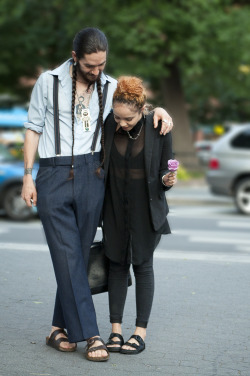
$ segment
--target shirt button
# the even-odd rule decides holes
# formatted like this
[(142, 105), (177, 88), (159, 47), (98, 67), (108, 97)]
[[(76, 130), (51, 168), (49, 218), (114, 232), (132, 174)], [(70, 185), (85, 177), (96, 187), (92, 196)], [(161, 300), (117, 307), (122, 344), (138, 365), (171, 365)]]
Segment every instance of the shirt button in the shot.
[(150, 201), (152, 201), (152, 198), (150, 198)]

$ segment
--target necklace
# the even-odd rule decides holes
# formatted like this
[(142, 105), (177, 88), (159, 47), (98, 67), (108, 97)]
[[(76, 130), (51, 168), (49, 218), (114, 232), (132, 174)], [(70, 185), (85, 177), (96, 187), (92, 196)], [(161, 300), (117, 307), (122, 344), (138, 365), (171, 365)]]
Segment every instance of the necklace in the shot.
[(142, 129), (144, 125), (144, 122), (143, 122), (139, 131), (135, 137), (132, 137), (129, 132), (128, 130), (127, 133), (130, 139), (135, 140), (137, 140), (141, 133)]
[[(91, 85), (91, 91), (89, 87), (85, 92), (84, 96), (82, 95), (79, 96), (77, 90), (76, 93), (78, 100), (78, 104), (76, 107), (76, 112), (78, 117), (80, 121), (82, 121), (83, 130), (86, 132), (91, 130), (91, 120), (90, 111), (88, 106), (89, 106), (90, 97), (91, 97), (93, 91), (93, 87)], [(85, 94), (89, 95), (86, 98)]]

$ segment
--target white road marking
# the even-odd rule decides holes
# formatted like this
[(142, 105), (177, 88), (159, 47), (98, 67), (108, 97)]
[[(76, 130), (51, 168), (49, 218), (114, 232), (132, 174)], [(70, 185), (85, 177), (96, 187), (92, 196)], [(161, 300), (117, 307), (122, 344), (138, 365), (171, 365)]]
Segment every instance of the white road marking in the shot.
[(11, 250), (30, 251), (37, 251), (48, 252), (49, 250), (47, 245), (45, 244), (38, 244), (20, 243), (6, 243), (2, 242), (1, 244), (0, 242), (0, 250)]
[(245, 228), (250, 229), (250, 223), (246, 223), (239, 221), (235, 222), (227, 221), (229, 222), (225, 221), (220, 221), (217, 223), (219, 227), (223, 227), (236, 228)]
[(190, 236), (192, 237), (189, 237), (189, 241), (192, 242), (211, 243), (218, 243), (235, 245), (240, 244), (250, 244), (250, 240), (246, 239), (241, 239), (237, 238), (233, 239), (232, 237), (227, 238), (219, 237), (215, 238), (209, 237)]
[[(154, 254), (154, 258), (165, 260), (169, 259), (172, 260), (184, 260), (197, 261), (220, 262), (225, 262), (246, 263), (250, 263), (250, 259), (249, 255), (237, 254), (232, 254), (207, 252), (193, 252), (177, 250), (173, 250), (157, 249)], [(0, 250), (20, 251), (37, 252), (48, 252), (49, 250), (47, 244), (37, 244), (15, 243), (0, 243)], [(239, 250), (246, 250), (250, 252), (250, 247), (239, 247)]]
[(236, 209), (229, 207), (209, 206), (206, 207), (202, 206), (196, 207), (192, 206), (185, 208), (186, 207), (176, 208), (171, 208), (171, 205), (170, 207), (169, 218), (173, 217), (182, 218), (187, 218), (202, 219), (207, 220), (212, 218), (222, 220), (226, 220), (232, 215), (240, 221), (246, 221), (245, 217), (237, 212)]
[(247, 252), (250, 252), (250, 247), (239, 246), (235, 248), (239, 251)]
[(10, 231), (7, 229), (2, 229), (4, 228), (0, 229), (0, 234), (8, 233)]
[(174, 250), (167, 250), (159, 249), (155, 251), (154, 256), (155, 258), (163, 260), (177, 260), (198, 261), (215, 262), (219, 262), (230, 263), (228, 262), (237, 263), (250, 263), (250, 257), (247, 255), (232, 254), (203, 252), (205, 253), (197, 252), (198, 253), (193, 252)]
[(40, 221), (34, 222), (24, 222), (16, 223), (18, 222), (1, 221), (0, 223), (1, 229), (5, 229), (9, 230), (16, 229), (24, 229), (28, 230), (33, 229), (42, 229), (42, 225)]
[(224, 231), (219, 230), (211, 231), (191, 229), (187, 230), (182, 229), (178, 230), (173, 230), (171, 234), (181, 236), (197, 237), (201, 237), (201, 238), (205, 237), (213, 239), (218, 238), (222, 238), (229, 239), (229, 238), (233, 241), (239, 239), (245, 239), (250, 241), (250, 235), (248, 232)]

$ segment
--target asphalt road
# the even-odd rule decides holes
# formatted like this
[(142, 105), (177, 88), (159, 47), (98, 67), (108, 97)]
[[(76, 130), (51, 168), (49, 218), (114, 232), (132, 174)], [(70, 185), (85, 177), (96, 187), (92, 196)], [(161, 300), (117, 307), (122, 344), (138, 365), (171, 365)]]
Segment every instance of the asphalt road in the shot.
[[(250, 376), (249, 346), (250, 338), (250, 301), (249, 296), (250, 274), (250, 224), (249, 217), (239, 215), (230, 201), (219, 204), (201, 201), (191, 205), (187, 200), (178, 203), (178, 195), (169, 199), (170, 205), (169, 219), (173, 234), (164, 237), (155, 253), (155, 270), (156, 288), (153, 308), (146, 341), (146, 350), (137, 356), (128, 356), (112, 353), (109, 362), (99, 364), (90, 362), (83, 357), (85, 343), (79, 344), (77, 353), (67, 354), (61, 353), (49, 348), (45, 344), (45, 337), (49, 332), (56, 285), (47, 247), (39, 220), (23, 223), (8, 222), (3, 216), (0, 220), (0, 253), (1, 257), (0, 272), (0, 376), (16, 376), (41, 375), (45, 376), (116, 375), (120, 376), (133, 374), (140, 375), (195, 376)], [(110, 332), (108, 317), (107, 294), (102, 294), (94, 297), (100, 331), (103, 338), (107, 339)], [(134, 286), (129, 288), (124, 318), (124, 335), (126, 339), (132, 334), (135, 316)]]

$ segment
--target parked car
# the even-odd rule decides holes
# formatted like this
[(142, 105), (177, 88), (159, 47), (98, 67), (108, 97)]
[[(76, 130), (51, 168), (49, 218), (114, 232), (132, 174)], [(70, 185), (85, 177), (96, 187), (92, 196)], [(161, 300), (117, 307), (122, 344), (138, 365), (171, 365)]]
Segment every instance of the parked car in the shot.
[(213, 146), (209, 163), (209, 169), (207, 172), (207, 180), (211, 190), (213, 193), (222, 195), (233, 196), (237, 207), (240, 212), (250, 215), (250, 124), (233, 126), (232, 129), (213, 144)]
[(208, 140), (202, 140), (194, 142), (194, 145), (197, 157), (199, 161), (202, 165), (207, 166), (209, 162), (212, 148), (214, 141)]
[[(36, 210), (33, 208), (28, 208), (22, 198), (21, 198), (22, 180), (24, 168), (24, 163), (19, 160), (12, 155), (7, 147), (7, 146), (0, 144), (0, 209), (3, 209), (7, 216), (12, 219), (17, 220), (25, 220), (35, 215)], [(35, 179), (38, 168), (38, 164), (34, 164), (33, 175), (33, 179)]]

